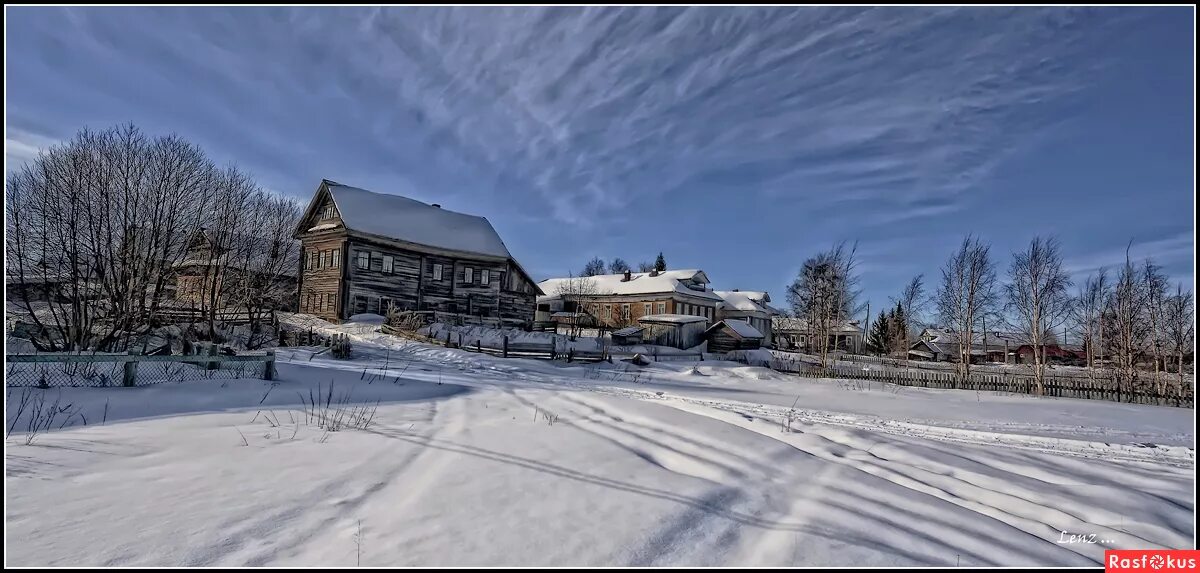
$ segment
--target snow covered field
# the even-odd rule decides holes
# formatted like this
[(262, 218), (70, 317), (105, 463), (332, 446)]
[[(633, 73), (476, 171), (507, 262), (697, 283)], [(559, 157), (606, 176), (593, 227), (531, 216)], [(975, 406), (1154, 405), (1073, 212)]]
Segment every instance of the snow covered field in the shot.
[[(11, 565), (872, 565), (1099, 565), (1104, 548), (1194, 547), (1194, 411), (1186, 409), (802, 379), (730, 362), (581, 365), (501, 358), (408, 342), (372, 333), (370, 325), (352, 325), (355, 359), (340, 362), (305, 349), (281, 349), (278, 384), (257, 380), (192, 383), (125, 389), (62, 389), (64, 398), (82, 406), (90, 425), (41, 434), (28, 446), (17, 431), (6, 442), (6, 564)], [(335, 397), (378, 408), (368, 428), (327, 432), (306, 421), (302, 401), (333, 384)], [(1063, 543), (1065, 535), (1095, 535), (1096, 543)]]

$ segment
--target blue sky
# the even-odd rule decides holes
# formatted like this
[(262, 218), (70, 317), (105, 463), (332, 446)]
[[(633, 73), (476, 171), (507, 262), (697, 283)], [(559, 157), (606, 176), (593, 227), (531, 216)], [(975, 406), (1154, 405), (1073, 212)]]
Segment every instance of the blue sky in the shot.
[(840, 240), (858, 240), (864, 293), (876, 310), (916, 272), (931, 281), (963, 233), (974, 232), (990, 242), (1003, 264), (1035, 234), (1057, 234), (1073, 272), (1119, 262), (1131, 237), (1135, 255), (1151, 255), (1189, 289), (1194, 276), (1194, 10), (1190, 8), (265, 8), (48, 8), (6, 7), (6, 163), (9, 169), (79, 129), (132, 121), (151, 133), (175, 132), (201, 145), (221, 162), (235, 162), (275, 192), (308, 198), (322, 177), (489, 217), (524, 266), (539, 279), (579, 270), (591, 256), (649, 262), (661, 250), (672, 268), (704, 268), (718, 288), (768, 290), (779, 303), (804, 258)]

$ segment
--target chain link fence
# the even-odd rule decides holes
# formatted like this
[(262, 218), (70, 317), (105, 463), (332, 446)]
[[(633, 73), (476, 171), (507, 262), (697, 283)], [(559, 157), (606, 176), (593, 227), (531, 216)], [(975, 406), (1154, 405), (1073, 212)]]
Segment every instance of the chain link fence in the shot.
[(227, 355), (205, 356), (156, 356), (88, 354), (83, 355), (67, 354), (5, 355), (5, 384), (9, 387), (93, 387), (136, 386), (209, 380), (254, 379), (270, 379), (274, 377), (275, 362), (274, 351), (261, 354), (231, 356)]

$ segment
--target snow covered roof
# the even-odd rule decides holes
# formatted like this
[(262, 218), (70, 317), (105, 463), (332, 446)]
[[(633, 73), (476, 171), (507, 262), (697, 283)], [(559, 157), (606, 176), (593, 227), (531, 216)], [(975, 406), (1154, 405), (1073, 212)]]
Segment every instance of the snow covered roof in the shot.
[(638, 322), (647, 323), (660, 323), (683, 324), (698, 322), (707, 322), (707, 318), (699, 316), (675, 314), (656, 314), (652, 315), (647, 315), (640, 318)]
[(717, 323), (708, 329), (706, 333), (710, 332), (723, 326), (730, 328), (734, 333), (743, 338), (763, 338), (763, 334), (755, 328), (745, 321), (736, 319), (728, 319)]
[(612, 332), (611, 334), (615, 336), (629, 336), (637, 334), (645, 330), (643, 327), (635, 326), (630, 326)]
[(511, 254), (487, 218), (450, 211), (398, 195), (378, 193), (325, 180), (325, 184), (347, 229), (427, 246), (512, 259)]
[[(807, 331), (807, 325), (805, 319), (801, 318), (781, 316), (776, 316), (772, 318), (772, 326), (773, 330), (782, 332), (787, 331), (803, 332)], [(860, 334), (864, 333), (863, 328), (859, 325), (858, 321), (847, 321), (839, 326), (831, 329), (831, 334), (847, 335)]]
[(761, 312), (767, 314), (778, 314), (775, 310), (766, 305), (764, 299), (766, 293), (762, 292), (746, 291), (713, 291), (724, 300), (718, 304), (718, 308), (733, 310), (752, 312)]
[(630, 280), (624, 281), (624, 274), (612, 274), (570, 278), (553, 278), (542, 281), (537, 285), (550, 297), (557, 297), (560, 286), (568, 285), (568, 281), (581, 279), (590, 280), (595, 286), (595, 295), (602, 296), (671, 293), (679, 293), (718, 301), (722, 298), (710, 290), (699, 290), (691, 288), (684, 283), (707, 284), (709, 280), (702, 270), (690, 269), (688, 270), (669, 270), (661, 272), (654, 276), (647, 272), (631, 273)]

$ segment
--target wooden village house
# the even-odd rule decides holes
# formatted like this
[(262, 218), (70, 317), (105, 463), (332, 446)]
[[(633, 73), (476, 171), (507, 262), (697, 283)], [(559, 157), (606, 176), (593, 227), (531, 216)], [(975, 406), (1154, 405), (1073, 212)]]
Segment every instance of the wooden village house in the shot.
[[(537, 298), (537, 322), (548, 322), (573, 315), (585, 315), (591, 325), (609, 329), (616, 329), (637, 324), (643, 316), (674, 314), (699, 317), (710, 323), (715, 320), (718, 304), (724, 300), (710, 289), (708, 277), (703, 271), (693, 269), (641, 272), (629, 272), (585, 277), (555, 278), (542, 281), (539, 286), (545, 294)], [(580, 283), (588, 283), (581, 289)]]
[(761, 334), (761, 345), (767, 347), (773, 345), (773, 318), (781, 313), (769, 305), (770, 298), (768, 293), (761, 291), (743, 291), (736, 289), (729, 291), (713, 291), (723, 299), (717, 306), (717, 320), (737, 319), (746, 322)]
[(515, 259), (486, 218), (459, 213), (397, 195), (381, 194), (323, 179), (304, 213), (294, 235), (302, 242), (299, 310), (335, 322), (363, 313), (385, 314), (390, 310), (435, 311), (497, 319), (508, 325), (526, 326), (533, 322), (536, 296), (544, 294)]

